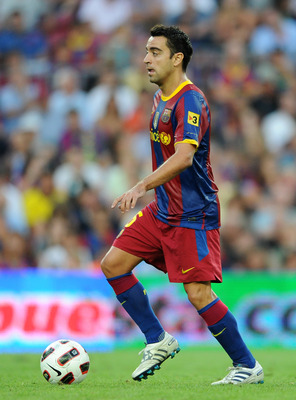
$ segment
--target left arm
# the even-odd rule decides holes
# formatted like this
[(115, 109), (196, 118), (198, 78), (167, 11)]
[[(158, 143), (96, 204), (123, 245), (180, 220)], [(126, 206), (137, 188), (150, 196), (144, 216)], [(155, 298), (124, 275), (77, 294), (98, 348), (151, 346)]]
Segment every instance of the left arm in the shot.
[(117, 204), (122, 213), (123, 213), (135, 207), (137, 200), (145, 195), (147, 191), (153, 189), (166, 183), (178, 175), (183, 171), (192, 165), (194, 154), (197, 148), (193, 144), (187, 143), (177, 143), (175, 147), (176, 152), (158, 168), (138, 183), (132, 188), (114, 200), (111, 207), (114, 208)]

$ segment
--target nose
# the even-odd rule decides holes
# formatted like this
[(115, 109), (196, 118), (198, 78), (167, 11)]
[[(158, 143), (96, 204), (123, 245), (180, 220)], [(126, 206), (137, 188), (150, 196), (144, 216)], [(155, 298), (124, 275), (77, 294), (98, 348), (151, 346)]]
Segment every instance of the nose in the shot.
[(149, 63), (149, 53), (147, 53), (143, 60), (144, 63), (147, 64)]

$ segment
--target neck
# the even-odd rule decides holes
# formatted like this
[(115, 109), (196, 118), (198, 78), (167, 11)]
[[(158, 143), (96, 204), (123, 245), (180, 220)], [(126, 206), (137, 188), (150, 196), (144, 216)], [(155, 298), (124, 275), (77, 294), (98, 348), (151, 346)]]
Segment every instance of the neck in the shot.
[(159, 86), (162, 91), (163, 96), (168, 97), (184, 82), (188, 79), (185, 73), (181, 73), (183, 74), (177, 76), (173, 76), (167, 79), (163, 84), (159, 85)]

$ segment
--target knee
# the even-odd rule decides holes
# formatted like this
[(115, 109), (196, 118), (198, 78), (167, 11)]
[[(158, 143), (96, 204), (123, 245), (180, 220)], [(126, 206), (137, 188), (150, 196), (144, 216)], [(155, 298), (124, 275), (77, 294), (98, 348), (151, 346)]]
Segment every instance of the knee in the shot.
[(184, 284), (184, 287), (187, 294), (189, 300), (196, 309), (199, 310), (207, 305), (213, 300), (212, 295), (211, 287), (210, 283), (204, 282), (206, 283), (202, 283), (194, 282), (192, 283)]
[(185, 286), (185, 290), (187, 294), (189, 300), (193, 305), (201, 303), (203, 298), (203, 291), (198, 287), (191, 287)]
[(103, 272), (107, 279), (108, 278), (112, 277), (112, 261), (111, 263), (110, 258), (107, 253), (102, 260), (100, 264), (102, 272)]
[(100, 263), (102, 272), (103, 272), (107, 279), (122, 275), (131, 272), (133, 268), (133, 266), (124, 256), (123, 252), (117, 249), (113, 248), (111, 248), (108, 252), (103, 258)]

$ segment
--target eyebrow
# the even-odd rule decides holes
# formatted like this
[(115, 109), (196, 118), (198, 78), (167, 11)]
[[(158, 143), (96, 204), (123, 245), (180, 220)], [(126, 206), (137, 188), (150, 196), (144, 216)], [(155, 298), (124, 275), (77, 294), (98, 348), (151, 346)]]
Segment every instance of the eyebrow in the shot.
[(149, 50), (152, 51), (156, 50), (159, 51), (164, 51), (162, 49), (155, 47), (150, 47), (146, 46), (146, 50), (149, 51)]

